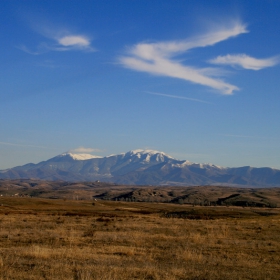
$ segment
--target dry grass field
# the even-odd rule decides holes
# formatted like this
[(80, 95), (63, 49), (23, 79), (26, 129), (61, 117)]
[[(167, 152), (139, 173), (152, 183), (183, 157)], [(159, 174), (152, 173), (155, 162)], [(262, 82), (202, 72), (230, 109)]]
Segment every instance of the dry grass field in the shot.
[(214, 206), (196, 206), (158, 203), (132, 202), (55, 200), (35, 198), (0, 197), (0, 279), (72, 279), (77, 280), (100, 279), (234, 279), (280, 279), (280, 209)]

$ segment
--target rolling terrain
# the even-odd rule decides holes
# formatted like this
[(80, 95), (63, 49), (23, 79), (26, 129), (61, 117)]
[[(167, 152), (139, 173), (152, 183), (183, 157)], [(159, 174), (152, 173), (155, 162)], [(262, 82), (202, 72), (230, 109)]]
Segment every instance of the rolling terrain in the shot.
[(192, 186), (188, 187), (176, 186), (146, 186), (122, 185), (103, 183), (98, 181), (94, 182), (76, 182), (54, 181), (17, 179), (15, 180), (0, 180), (0, 197), (32, 197), (54, 199), (77, 200), (91, 200), (141, 202), (155, 202), (207, 206), (227, 206), (260, 207), (267, 207), (274, 208), (280, 206), (280, 188), (243, 188), (215, 186)]

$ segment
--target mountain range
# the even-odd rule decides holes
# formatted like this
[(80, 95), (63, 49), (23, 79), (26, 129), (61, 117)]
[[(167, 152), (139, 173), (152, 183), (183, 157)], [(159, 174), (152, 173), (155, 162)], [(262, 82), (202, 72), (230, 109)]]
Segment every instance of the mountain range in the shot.
[(74, 181), (96, 181), (111, 182), (119, 184), (136, 185), (173, 185), (177, 186), (206, 185), (218, 185), (258, 187), (267, 187), (280, 186), (280, 170), (267, 167), (260, 168), (256, 168), (248, 166), (232, 168), (221, 167), (211, 164), (204, 164), (194, 163), (184, 160), (177, 160), (162, 152), (151, 150), (133, 150), (126, 153), (102, 157), (86, 154), (64, 153), (48, 160), (35, 164), (31, 163), (0, 171), (0, 179), (32, 179)]

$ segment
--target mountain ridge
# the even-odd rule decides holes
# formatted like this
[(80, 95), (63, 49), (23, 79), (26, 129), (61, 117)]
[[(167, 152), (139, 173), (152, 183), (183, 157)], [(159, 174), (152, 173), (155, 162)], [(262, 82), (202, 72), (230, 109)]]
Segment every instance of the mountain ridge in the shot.
[(0, 179), (34, 179), (53, 180), (76, 181), (93, 181), (97, 180), (122, 184), (141, 185), (209, 185), (213, 184), (230, 185), (239, 185), (261, 187), (265, 187), (280, 186), (280, 170), (272, 168), (266, 167), (257, 168), (249, 166), (237, 167), (232, 168), (203, 163), (195, 163), (185, 160), (178, 160), (162, 152), (153, 150), (144, 150), (138, 149), (124, 153), (103, 157), (87, 154), (64, 153), (36, 164), (31, 163), (4, 170), (0, 170)]

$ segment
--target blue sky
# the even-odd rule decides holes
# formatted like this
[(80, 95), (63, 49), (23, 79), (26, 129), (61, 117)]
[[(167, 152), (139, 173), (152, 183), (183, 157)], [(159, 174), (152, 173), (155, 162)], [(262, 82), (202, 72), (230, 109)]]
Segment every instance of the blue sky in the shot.
[(37, 163), (67, 151), (88, 152), (101, 156), (120, 153), (139, 148), (160, 150), (176, 158), (199, 162), (208, 162), (227, 167), (251, 165), (256, 167), (267, 166), (280, 168), (280, 131), (279, 127), (280, 113), (280, 64), (280, 4), (279, 0), (225, 1), (181, 1), (111, 0), (82, 1), (76, 0), (30, 1), (5, 0), (1, 2), (0, 17), (1, 24), (0, 67), (0, 170), (30, 162)]

